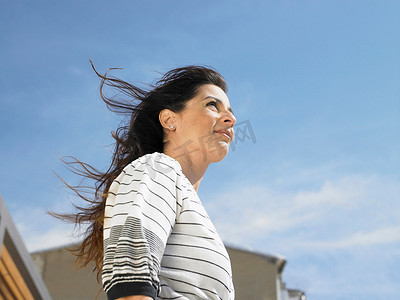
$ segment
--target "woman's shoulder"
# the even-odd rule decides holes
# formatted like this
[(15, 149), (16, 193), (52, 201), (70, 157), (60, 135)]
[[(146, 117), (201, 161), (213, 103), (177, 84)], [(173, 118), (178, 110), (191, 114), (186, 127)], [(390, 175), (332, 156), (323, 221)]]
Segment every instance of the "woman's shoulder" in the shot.
[(171, 157), (163, 153), (155, 152), (153, 153), (147, 154), (140, 157), (130, 163), (124, 168), (123, 172), (125, 175), (134, 172), (139, 172), (148, 173), (155, 178), (160, 173), (162, 178), (166, 176), (172, 179), (177, 177), (181, 176), (182, 172), (181, 166), (178, 161)]

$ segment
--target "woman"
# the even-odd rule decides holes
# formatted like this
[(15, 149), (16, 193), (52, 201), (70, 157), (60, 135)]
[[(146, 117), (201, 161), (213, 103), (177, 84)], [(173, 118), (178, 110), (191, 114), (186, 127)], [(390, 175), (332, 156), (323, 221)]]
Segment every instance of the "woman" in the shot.
[[(129, 115), (129, 124), (122, 126), (113, 134), (116, 144), (111, 165), (107, 172), (102, 173), (79, 161), (71, 162), (73, 169), (82, 175), (96, 180), (96, 200), (90, 200), (79, 194), (83, 198), (92, 204), (88, 207), (79, 207), (79, 214), (67, 216), (78, 223), (89, 222), (90, 226), (82, 244), (77, 250), (78, 258), (84, 266), (94, 259), (98, 271), (102, 276), (103, 287), (109, 299), (125, 299), (129, 300), (156, 299), (234, 299), (230, 260), (223, 244), (197, 195), (200, 183), (210, 163), (221, 161), (227, 154), (234, 135), (233, 127), (236, 121), (226, 94), (227, 86), (222, 76), (213, 69), (200, 66), (190, 66), (172, 70), (165, 74), (149, 92), (121, 80), (96, 73), (102, 79), (100, 91), (102, 98), (111, 110)], [(115, 88), (133, 99), (121, 101), (103, 95), (104, 84)]]

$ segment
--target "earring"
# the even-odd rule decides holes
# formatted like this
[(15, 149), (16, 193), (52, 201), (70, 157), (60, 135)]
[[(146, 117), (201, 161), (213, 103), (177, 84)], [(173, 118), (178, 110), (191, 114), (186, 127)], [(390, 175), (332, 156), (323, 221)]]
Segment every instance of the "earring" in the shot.
[(171, 125), (170, 128), (172, 130), (175, 128), (174, 125)]

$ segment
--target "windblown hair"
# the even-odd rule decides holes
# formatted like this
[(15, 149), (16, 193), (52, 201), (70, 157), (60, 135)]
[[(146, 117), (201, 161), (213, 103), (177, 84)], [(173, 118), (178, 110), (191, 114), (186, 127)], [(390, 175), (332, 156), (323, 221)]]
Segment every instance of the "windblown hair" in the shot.
[[(100, 96), (110, 110), (126, 116), (125, 120), (112, 135), (115, 140), (115, 146), (110, 165), (106, 171), (102, 172), (83, 162), (73, 157), (63, 160), (69, 170), (85, 179), (94, 180), (94, 185), (88, 188), (93, 192), (89, 193), (86, 186), (72, 186), (63, 181), (77, 196), (86, 202), (87, 206), (74, 205), (77, 213), (65, 214), (50, 212), (52, 216), (77, 225), (88, 225), (82, 243), (71, 251), (77, 255), (77, 263), (83, 268), (93, 261), (99, 279), (101, 274), (103, 259), (103, 225), (105, 205), (109, 189), (113, 181), (130, 162), (146, 154), (157, 152), (163, 152), (164, 146), (164, 130), (159, 121), (159, 113), (164, 109), (169, 109), (175, 112), (181, 111), (185, 108), (186, 102), (195, 96), (199, 87), (205, 84), (214, 84), (227, 93), (227, 84), (221, 75), (210, 67), (198, 66), (188, 66), (174, 69), (168, 72), (147, 91), (122, 80), (108, 75), (110, 69), (103, 76), (98, 72), (90, 60), (93, 69), (101, 81), (100, 88)], [(106, 86), (116, 89), (118, 95), (122, 95), (124, 99), (119, 99), (107, 96), (103, 93)]]

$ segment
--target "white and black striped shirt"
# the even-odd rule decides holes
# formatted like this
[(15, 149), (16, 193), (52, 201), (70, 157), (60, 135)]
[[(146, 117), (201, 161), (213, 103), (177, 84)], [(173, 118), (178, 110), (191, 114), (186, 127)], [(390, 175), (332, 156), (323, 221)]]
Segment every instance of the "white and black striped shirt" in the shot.
[(230, 259), (224, 246), (193, 187), (183, 173), (180, 164), (174, 159), (162, 153), (146, 154), (129, 164), (111, 185), (106, 204), (104, 222), (104, 261), (102, 275), (104, 289), (110, 300), (130, 295), (144, 295), (159, 299), (213, 299), (234, 300), (234, 295)]

